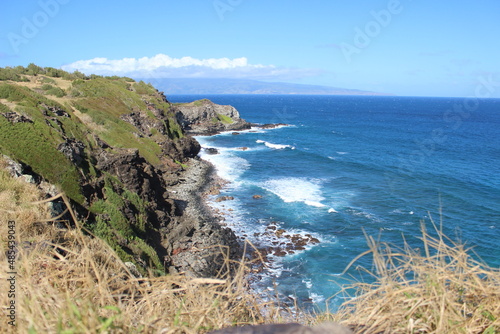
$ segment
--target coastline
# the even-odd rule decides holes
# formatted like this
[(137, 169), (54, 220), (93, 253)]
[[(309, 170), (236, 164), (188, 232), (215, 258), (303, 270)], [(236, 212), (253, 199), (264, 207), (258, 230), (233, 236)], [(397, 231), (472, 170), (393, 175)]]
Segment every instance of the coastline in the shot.
[(184, 273), (190, 276), (201, 277), (214, 277), (221, 273), (225, 274), (224, 270), (229, 272), (233, 269), (226, 266), (227, 260), (239, 260), (243, 253), (238, 238), (232, 229), (226, 227), (221, 224), (223, 219), (208, 204), (206, 199), (209, 194), (217, 192), (223, 185), (225, 181), (218, 177), (214, 166), (207, 161), (197, 158), (192, 158), (187, 162), (187, 167), (179, 174), (179, 182), (169, 188), (169, 196), (176, 204), (176, 215), (182, 217), (177, 223), (173, 222), (166, 232), (174, 241), (171, 246), (169, 259), (172, 265), (169, 269), (169, 273)]
[(216, 189), (220, 189), (225, 182), (218, 176), (214, 165), (207, 161), (200, 158), (193, 158), (188, 161), (187, 168), (183, 170), (179, 176), (179, 182), (169, 188), (170, 196), (178, 205), (180, 210), (191, 219), (197, 219), (201, 221), (205, 221), (218, 222), (219, 218), (205, 200), (207, 195)]

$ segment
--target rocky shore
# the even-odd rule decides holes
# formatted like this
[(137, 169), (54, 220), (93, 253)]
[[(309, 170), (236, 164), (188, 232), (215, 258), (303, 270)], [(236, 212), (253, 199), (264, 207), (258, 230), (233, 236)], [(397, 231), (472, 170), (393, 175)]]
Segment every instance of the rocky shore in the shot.
[(206, 277), (215, 276), (223, 265), (226, 257), (234, 259), (242, 255), (241, 248), (236, 236), (232, 230), (224, 227), (219, 223), (220, 219), (208, 205), (205, 200), (207, 194), (219, 188), (224, 183), (216, 174), (213, 166), (204, 160), (192, 159), (188, 162), (186, 170), (180, 174), (179, 183), (170, 188), (170, 197), (175, 202), (179, 215), (183, 217), (178, 224), (170, 227), (167, 233), (174, 241), (169, 250), (171, 266), (169, 268), (170, 273), (183, 272), (192, 276), (202, 276)]

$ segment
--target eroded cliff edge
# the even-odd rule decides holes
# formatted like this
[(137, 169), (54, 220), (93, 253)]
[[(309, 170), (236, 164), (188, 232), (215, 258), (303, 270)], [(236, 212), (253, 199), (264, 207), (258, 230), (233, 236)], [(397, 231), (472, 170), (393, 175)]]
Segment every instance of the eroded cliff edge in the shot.
[[(185, 132), (188, 127), (182, 120), (202, 120), (191, 112), (182, 117), (183, 105), (172, 105), (163, 94), (150, 85), (127, 78), (90, 76), (33, 66), (26, 68), (0, 69), (0, 152), (8, 158), (12, 175), (23, 177), (42, 188), (49, 197), (63, 191), (70, 199), (78, 217), (92, 234), (105, 240), (115, 249), (124, 262), (133, 262), (143, 274), (149, 271), (160, 273), (184, 272), (194, 276), (215, 276), (224, 260), (220, 253), (221, 247), (233, 257), (240, 256), (238, 243), (233, 231), (220, 226), (201, 201), (200, 195), (208, 187), (213, 176), (212, 167), (196, 158), (201, 146)], [(247, 127), (237, 113), (227, 114), (226, 108), (203, 100), (201, 112), (208, 108), (209, 129), (226, 129), (230, 123)], [(72, 228), (70, 217), (64, 217), (58, 225)], [(61, 212), (62, 203), (51, 203), (55, 216)], [(214, 119), (209, 112), (219, 116)]]

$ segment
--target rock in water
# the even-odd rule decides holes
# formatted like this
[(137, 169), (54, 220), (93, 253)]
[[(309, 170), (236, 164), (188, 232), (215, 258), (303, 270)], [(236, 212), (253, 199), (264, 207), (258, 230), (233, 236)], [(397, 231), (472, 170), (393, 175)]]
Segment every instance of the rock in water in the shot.
[(218, 133), (222, 131), (236, 131), (250, 128), (251, 124), (240, 118), (239, 112), (234, 107), (227, 105), (218, 105), (206, 99), (184, 104), (174, 106), (177, 120), (188, 134), (205, 135), (210, 135)]

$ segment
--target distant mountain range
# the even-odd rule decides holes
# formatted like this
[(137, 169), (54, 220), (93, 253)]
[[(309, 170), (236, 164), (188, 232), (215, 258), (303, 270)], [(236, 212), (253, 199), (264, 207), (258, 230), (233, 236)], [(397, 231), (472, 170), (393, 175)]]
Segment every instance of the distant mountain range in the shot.
[(183, 78), (151, 78), (147, 79), (141, 78), (135, 78), (152, 84), (158, 89), (170, 95), (175, 94), (283, 94), (326, 95), (390, 95), (381, 93), (366, 91), (325, 86), (287, 83), (277, 82), (264, 82), (255, 80), (237, 79), (205, 79)]

